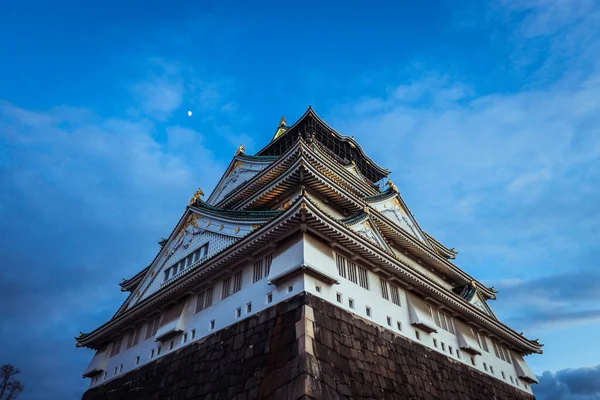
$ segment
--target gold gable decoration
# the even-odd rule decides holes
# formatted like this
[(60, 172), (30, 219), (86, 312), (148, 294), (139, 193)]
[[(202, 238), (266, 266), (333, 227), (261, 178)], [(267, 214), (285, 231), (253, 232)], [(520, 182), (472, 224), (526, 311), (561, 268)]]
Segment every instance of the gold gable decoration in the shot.
[(204, 195), (204, 194), (201, 188), (199, 188), (195, 193), (190, 200), (189, 204), (190, 206), (194, 205), (197, 200), (201, 199)]
[(285, 133), (287, 130), (286, 121), (285, 117), (282, 116), (282, 117), (279, 123), (278, 128), (273, 138), (273, 140), (275, 140)]

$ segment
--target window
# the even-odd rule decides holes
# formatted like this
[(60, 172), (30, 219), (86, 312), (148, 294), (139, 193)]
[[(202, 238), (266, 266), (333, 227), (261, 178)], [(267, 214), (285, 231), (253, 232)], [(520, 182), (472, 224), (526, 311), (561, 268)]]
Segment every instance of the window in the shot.
[(516, 377), (515, 379), (515, 382), (518, 387), (519, 385), (519, 381)]
[(271, 303), (273, 300), (273, 296), (271, 292), (267, 294), (267, 303)]
[(387, 300), (389, 300), (389, 294), (388, 285), (387, 281), (380, 277), (380, 281), (381, 287), (382, 297)]
[(147, 339), (155, 335), (158, 329), (160, 321), (161, 316), (159, 315), (149, 321), (148, 324), (145, 337)]
[(336, 299), (338, 303), (342, 303), (342, 294), (338, 292), (337, 294), (336, 292)]
[(366, 269), (361, 267), (358, 268), (359, 276), (359, 282), (360, 286), (368, 290), (369, 290), (368, 273)]
[(254, 262), (253, 273), (253, 283), (257, 282), (263, 278), (263, 259), (261, 259)]
[(118, 367), (116, 366), (115, 365), (113, 375), (114, 377), (117, 373), (117, 371)]
[(471, 330), (472, 332), (475, 336), (477, 340), (479, 347), (487, 352), (489, 352), (489, 349), (486, 340), (485, 336), (479, 333), (480, 332), (475, 332), (472, 328)]
[(123, 364), (120, 364), (119, 371), (121, 373), (123, 369)]
[(230, 276), (224, 279), (222, 285), (222, 299), (223, 299), (241, 290), (241, 284), (242, 272), (241, 270)]
[(123, 338), (122, 336), (117, 339), (117, 340), (113, 342), (110, 353), (109, 357), (113, 357), (119, 354), (121, 349)]
[(390, 289), (391, 297), (393, 304), (395, 304), (399, 306), (401, 306), (401, 304), (398, 289), (396, 286), (390, 285)]
[(241, 308), (238, 307), (235, 312), (235, 317), (238, 318), (241, 316)]
[(370, 317), (371, 317), (371, 308), (367, 306), (366, 309), (366, 315)]
[(212, 287), (209, 288), (199, 293), (197, 297), (196, 312), (196, 313), (201, 311), (211, 306), (212, 305), (213, 289)]
[(265, 260), (265, 265), (264, 263), (265, 268), (265, 272), (264, 274), (266, 278), (269, 275), (273, 257), (273, 254), (271, 253), (266, 256), (264, 260)]
[(513, 376), (509, 376), (511, 383), (514, 383), (514, 381), (512, 377)]
[(172, 350), (174, 346), (174, 341), (171, 341), (169, 346), (169, 350)]
[(129, 332), (128, 337), (127, 348), (130, 348), (134, 346), (139, 342), (139, 338), (141, 331), (142, 326), (138, 324), (133, 330)]
[(344, 278), (346, 278), (347, 277), (345, 263), (346, 265), (346, 261), (345, 258), (344, 258), (338, 254), (336, 254), (336, 262), (338, 270), (339, 275)]
[(433, 341), (434, 347), (436, 347), (437, 349), (438, 345), (437, 341), (434, 337)]
[(506, 380), (505, 374), (502, 370), (501, 372), (502, 378)]
[(317, 285), (315, 285), (315, 289), (317, 293), (321, 293), (321, 286)]
[(452, 356), (453, 354), (453, 350), (452, 346), (448, 346), (449, 352)]
[(471, 356), (471, 361), (473, 366), (474, 366), (476, 365), (475, 358), (474, 356)]
[(397, 327), (399, 331), (402, 331), (402, 325), (400, 321), (397, 321)]
[(443, 351), (446, 351), (445, 344), (444, 342), (441, 342), (441, 347)]
[(153, 349), (152, 348), (150, 358), (152, 359), (154, 356), (155, 350)]
[(353, 263), (347, 260), (346, 259), (346, 263), (348, 274), (348, 278), (351, 282), (356, 283), (358, 283), (357, 268), (356, 264)]
[(453, 321), (451, 317), (447, 314), (432, 307), (432, 306), (428, 305), (429, 310), (434, 319), (435, 324), (439, 327), (455, 335), (455, 330)]
[(456, 353), (457, 358), (461, 359), (461, 354), (459, 350), (457, 348)]
[(160, 355), (162, 347), (159, 345), (157, 349), (157, 355)]
[(348, 303), (350, 308), (354, 309), (354, 300), (350, 298), (349, 297)]
[(241, 290), (242, 272), (241, 270), (234, 274), (233, 281), (233, 293), (239, 292)]
[(250, 313), (252, 310), (252, 303), (250, 302), (246, 304), (246, 313)]
[(136, 359), (136, 363), (134, 364), (138, 365), (140, 360), (140, 356), (137, 356)]
[(186, 343), (187, 342), (187, 338), (188, 336), (187, 332), (183, 334), (182, 343)]
[(387, 316), (387, 322), (388, 326), (392, 326), (392, 321), (391, 317)]
[(191, 339), (193, 340), (195, 337), (196, 330), (194, 328), (191, 332)]
[(490, 365), (490, 371), (493, 375), (494, 373), (494, 371), (493, 366)]
[(415, 335), (417, 340), (420, 340), (420, 332), (417, 330), (415, 330)]
[(107, 373), (105, 370), (103, 377), (104, 381), (107, 377)]
[(484, 361), (483, 363), (484, 369), (487, 373), (488, 370), (487, 365)]
[(288, 286), (288, 293), (291, 293), (293, 290), (293, 285), (289, 285), (291, 286)]
[(209, 329), (212, 330), (215, 328), (215, 320), (213, 320), (215, 319), (211, 320), (209, 325)]

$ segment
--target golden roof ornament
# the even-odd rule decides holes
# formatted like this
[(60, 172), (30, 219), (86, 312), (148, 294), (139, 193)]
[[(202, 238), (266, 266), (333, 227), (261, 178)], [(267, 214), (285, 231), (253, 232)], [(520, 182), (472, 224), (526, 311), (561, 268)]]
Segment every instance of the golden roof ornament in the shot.
[(189, 205), (191, 206), (195, 204), (197, 200), (201, 199), (204, 195), (204, 194), (201, 188), (199, 188), (190, 200)]
[(279, 127), (283, 127), (281, 126), (285, 127), (286, 126), (286, 122), (287, 122), (284, 116), (283, 115), (279, 123)]
[(398, 189), (396, 185), (389, 179), (388, 179), (386, 183), (386, 187), (387, 186), (392, 190), (396, 192), (398, 192)]
[(246, 149), (245, 148), (243, 144), (240, 144), (240, 145), (236, 151), (236, 155), (238, 155), (245, 152)]

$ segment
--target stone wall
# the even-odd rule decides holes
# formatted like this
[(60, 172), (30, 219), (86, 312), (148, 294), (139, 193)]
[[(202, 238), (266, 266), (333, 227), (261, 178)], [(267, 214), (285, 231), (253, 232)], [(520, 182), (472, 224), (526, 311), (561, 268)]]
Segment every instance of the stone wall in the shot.
[(177, 350), (105, 384), (89, 390), (83, 396), (84, 400), (107, 399), (234, 399), (241, 400), (264, 399), (436, 399), (533, 399), (533, 397), (450, 358), (358, 318), (312, 295), (303, 293), (181, 349)]

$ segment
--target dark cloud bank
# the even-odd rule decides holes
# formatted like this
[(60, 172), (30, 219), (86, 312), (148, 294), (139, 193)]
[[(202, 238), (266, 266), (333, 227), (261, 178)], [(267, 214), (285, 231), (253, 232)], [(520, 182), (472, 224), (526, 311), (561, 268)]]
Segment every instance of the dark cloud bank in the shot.
[(547, 371), (538, 377), (539, 381), (539, 385), (533, 387), (534, 393), (539, 400), (596, 400), (600, 399), (600, 364), (595, 367), (559, 370), (555, 375)]

